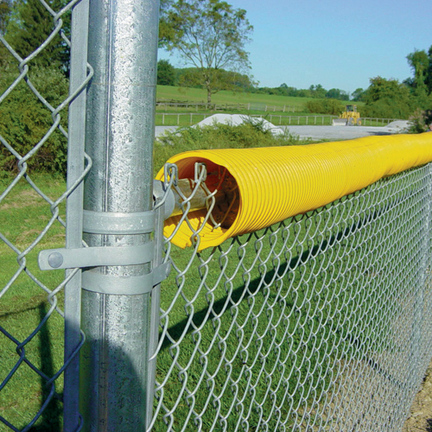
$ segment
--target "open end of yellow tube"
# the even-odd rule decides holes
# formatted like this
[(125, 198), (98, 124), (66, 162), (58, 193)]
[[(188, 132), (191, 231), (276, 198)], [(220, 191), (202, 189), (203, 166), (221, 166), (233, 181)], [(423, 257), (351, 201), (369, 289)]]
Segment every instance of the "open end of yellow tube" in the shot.
[[(219, 199), (213, 205), (210, 212), (206, 210), (191, 211), (188, 215), (188, 221), (182, 221), (182, 216), (175, 216), (171, 217), (165, 221), (164, 235), (170, 237), (180, 223), (177, 231), (172, 240), (173, 243), (182, 248), (192, 245), (195, 233), (198, 233), (199, 240), (200, 244), (198, 250), (218, 245), (223, 241), (232, 236), (232, 226), (234, 225), (239, 213), (241, 205), (241, 194), (237, 182), (228, 169), (224, 166), (216, 163), (210, 159), (194, 157), (186, 158), (173, 162), (174, 158), (170, 159), (170, 163), (176, 163), (178, 168), (178, 179), (190, 179), (194, 178), (195, 163), (201, 163), (205, 165), (207, 173), (205, 184), (210, 194), (217, 193)], [(156, 178), (161, 179), (163, 174), (162, 169)]]

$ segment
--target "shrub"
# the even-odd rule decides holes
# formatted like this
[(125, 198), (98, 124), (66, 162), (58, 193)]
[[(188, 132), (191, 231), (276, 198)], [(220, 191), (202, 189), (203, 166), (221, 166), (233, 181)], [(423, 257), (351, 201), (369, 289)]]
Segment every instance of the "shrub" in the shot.
[(158, 138), (155, 143), (154, 152), (155, 174), (171, 156), (186, 151), (204, 149), (240, 148), (264, 147), (303, 144), (309, 143), (288, 133), (277, 135), (273, 135), (271, 131), (264, 128), (262, 122), (251, 122), (253, 121), (234, 126), (223, 124), (218, 124), (202, 127), (186, 127)]
[(400, 119), (408, 119), (412, 112), (413, 108), (411, 103), (405, 103), (393, 98), (385, 98), (366, 104), (362, 109), (362, 116), (365, 117), (385, 118)]
[(421, 111), (421, 109), (417, 109), (414, 113), (409, 119), (410, 120), (410, 124), (409, 133), (419, 133), (428, 132), (432, 130), (432, 110)]
[[(15, 88), (3, 101), (0, 105), (0, 136), (21, 156), (26, 156), (41, 141), (52, 126), (54, 122), (51, 115), (51, 111), (40, 101), (25, 82), (21, 81)], [(48, 139), (28, 161), (28, 167), (30, 171), (47, 172), (64, 174), (66, 170), (67, 146), (67, 140), (57, 127)], [(61, 71), (45, 68), (32, 68), (29, 73), (30, 82), (52, 107), (56, 107), (68, 96), (68, 81)], [(0, 145), (0, 170), (11, 172), (17, 170), (17, 159), (4, 145)], [(0, 71), (0, 94), (2, 94), (14, 80), (18, 76), (18, 72), (12, 71), (10, 67)], [(66, 130), (67, 122), (67, 110), (61, 112), (61, 124)]]
[(344, 105), (339, 100), (331, 99), (320, 99), (316, 100), (307, 101), (306, 106), (310, 113), (320, 114), (337, 115), (344, 111)]

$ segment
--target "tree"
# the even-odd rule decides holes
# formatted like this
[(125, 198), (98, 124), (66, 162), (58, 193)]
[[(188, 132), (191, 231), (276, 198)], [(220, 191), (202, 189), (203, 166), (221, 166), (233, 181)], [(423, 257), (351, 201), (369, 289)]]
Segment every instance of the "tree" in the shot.
[(407, 59), (410, 66), (414, 73), (414, 81), (413, 79), (414, 87), (413, 94), (416, 99), (419, 106), (425, 108), (429, 103), (427, 95), (428, 95), (428, 88), (425, 82), (429, 67), (429, 61), (428, 54), (423, 50), (415, 50), (414, 52), (407, 55)]
[(414, 82), (416, 87), (424, 86), (424, 83), (428, 69), (429, 65), (429, 59), (427, 53), (423, 50), (417, 50), (417, 48), (414, 52), (407, 55), (408, 64), (409, 64), (414, 73)]
[(428, 89), (428, 93), (431, 94), (432, 94), (432, 46), (431, 46), (428, 51), (428, 55), (429, 65), (426, 72), (425, 83)]
[(325, 97), (327, 92), (320, 83), (316, 85), (311, 85), (309, 89), (312, 97), (321, 99)]
[(211, 103), (212, 94), (219, 90), (220, 86), (215, 84), (221, 79), (221, 69), (240, 71), (249, 69), (249, 55), (244, 46), (249, 40), (249, 35), (253, 29), (246, 17), (246, 11), (242, 9), (235, 9), (225, 1), (215, 0), (179, 0), (171, 5), (166, 15), (165, 22), (171, 29), (169, 36), (165, 38), (164, 43), (168, 50), (179, 52), (185, 63), (198, 69), (200, 76), (200, 82), (207, 92), (207, 104)]
[[(0, 105), (0, 135), (21, 155), (25, 155), (33, 150), (34, 146), (42, 139), (53, 123), (50, 111), (46, 109), (29, 88), (25, 82), (21, 81), (4, 101)], [(28, 161), (30, 170), (66, 174), (67, 139), (56, 129), (44, 144)], [(32, 82), (49, 103), (54, 107), (58, 106), (68, 96), (69, 82), (60, 70), (40, 68), (36, 65), (32, 70)], [(17, 171), (17, 158), (4, 146), (0, 144), (0, 171)], [(16, 77), (16, 70), (2, 70), (0, 74), (0, 94)], [(67, 115), (63, 110), (60, 114), (61, 118), (61, 125), (67, 129)]]
[[(7, 28), (5, 37), (12, 47), (22, 58), (26, 58), (45, 42), (53, 31), (55, 27), (52, 14), (45, 8), (39, 0), (21, 0), (14, 3), (14, 19), (10, 21)], [(53, 39), (31, 62), (41, 67), (62, 68), (64, 72), (68, 72), (69, 68), (69, 60), (70, 50), (68, 46), (58, 33)], [(62, 30), (68, 37), (70, 33), (70, 14), (67, 13), (61, 17), (63, 23)], [(66, 0), (48, 0), (47, 3), (54, 11), (58, 11), (67, 3)]]
[(365, 90), (362, 88), (358, 88), (352, 93), (351, 97), (353, 101), (363, 101), (365, 96)]
[(159, 60), (157, 66), (157, 84), (159, 85), (163, 85), (174, 86), (175, 84), (175, 70), (173, 66), (166, 60)]
[(8, 0), (4, 0), (0, 1), (0, 34), (1, 36), (5, 32), (10, 12), (10, 1)]
[(168, 21), (169, 13), (172, 10), (173, 0), (161, 0), (160, 2), (159, 35), (159, 47), (166, 47), (167, 42), (173, 39), (175, 34), (176, 28), (171, 26)]
[(369, 117), (394, 118), (407, 119), (414, 110), (413, 102), (408, 87), (394, 79), (386, 79), (378, 76), (374, 78), (370, 79), (370, 85), (365, 94), (364, 99), (367, 105), (363, 108), (364, 116)]
[[(3, 36), (6, 29), (9, 17), (11, 11), (10, 6), (10, 0), (0, 0), (0, 36)], [(9, 54), (6, 48), (0, 40), (0, 66), (7, 63)]]
[[(235, 91), (250, 90), (254, 85), (249, 76), (244, 74), (241, 74), (237, 72), (227, 71), (223, 69), (220, 69), (212, 71), (212, 93), (222, 90)], [(178, 85), (185, 87), (198, 88), (202, 87), (202, 74), (200, 70), (196, 68), (187, 68), (178, 70)]]
[(333, 89), (328, 90), (326, 94), (325, 95), (326, 98), (341, 100), (349, 100), (349, 94), (346, 92), (342, 90), (335, 88), (331, 88)]

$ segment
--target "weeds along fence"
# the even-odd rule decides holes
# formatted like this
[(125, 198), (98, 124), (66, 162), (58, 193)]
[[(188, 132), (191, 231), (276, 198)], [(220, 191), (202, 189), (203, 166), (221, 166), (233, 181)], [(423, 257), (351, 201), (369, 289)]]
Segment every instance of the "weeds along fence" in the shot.
[[(255, 117), (265, 119), (276, 125), (282, 125), (286, 126), (291, 125), (332, 125), (332, 120), (338, 118), (338, 116), (331, 115), (302, 115), (292, 116), (268, 114), (266, 115), (251, 115), (251, 117)], [(161, 113), (157, 112), (155, 121), (157, 125), (176, 126), (186, 126), (195, 124), (214, 114), (212, 113)], [(360, 118), (362, 126), (384, 126), (397, 119), (364, 118)]]
[[(431, 226), (432, 171), (429, 134), (360, 140), (354, 165), (346, 142), (278, 150), (271, 158), (271, 169), (265, 169), (256, 153), (229, 155), (224, 163), (198, 152), (186, 161), (179, 156), (158, 175), (164, 181), (152, 183), (152, 167), (158, 3), (150, 0), (138, 5), (110, 0), (110, 4), (73, 2), (60, 11), (46, 10), (53, 16), (53, 28), (48, 40), (24, 59), (1, 35), (0, 40), (14, 58), (9, 66), (16, 68), (15, 78), (0, 96), (0, 108), (24, 86), (53, 119), (30, 150), (20, 154), (6, 127), (0, 130), (1, 153), (15, 159), (15, 174), (2, 177), (0, 195), (0, 424), (3, 431), (128, 431), (347, 430), (393, 431), (400, 429), (432, 355)], [(53, 106), (33, 83), (34, 60), (61, 32), (68, 13), (72, 13), (70, 92), (66, 99)], [(68, 144), (67, 181), (32, 173), (29, 167), (48, 147), (53, 134), (59, 133)], [(285, 151), (298, 152), (293, 159), (305, 161), (307, 169), (282, 171)], [(363, 158), (374, 153), (368, 146), (379, 144), (381, 159), (363, 159), (359, 155), (365, 143)], [(336, 160), (321, 159), (312, 152), (328, 148)], [(312, 182), (303, 174), (324, 172)], [(68, 129), (61, 125), (67, 107)], [(235, 160), (247, 169), (236, 172)], [(343, 186), (336, 195), (331, 184)], [(305, 200), (298, 208), (295, 196)]]

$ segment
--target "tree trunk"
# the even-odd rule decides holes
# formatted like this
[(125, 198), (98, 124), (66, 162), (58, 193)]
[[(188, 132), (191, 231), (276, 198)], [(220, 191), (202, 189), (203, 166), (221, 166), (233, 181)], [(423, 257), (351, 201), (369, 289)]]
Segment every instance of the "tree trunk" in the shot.
[(211, 87), (211, 83), (209, 79), (206, 79), (205, 83), (207, 92), (207, 108), (209, 109), (211, 106), (212, 91)]

